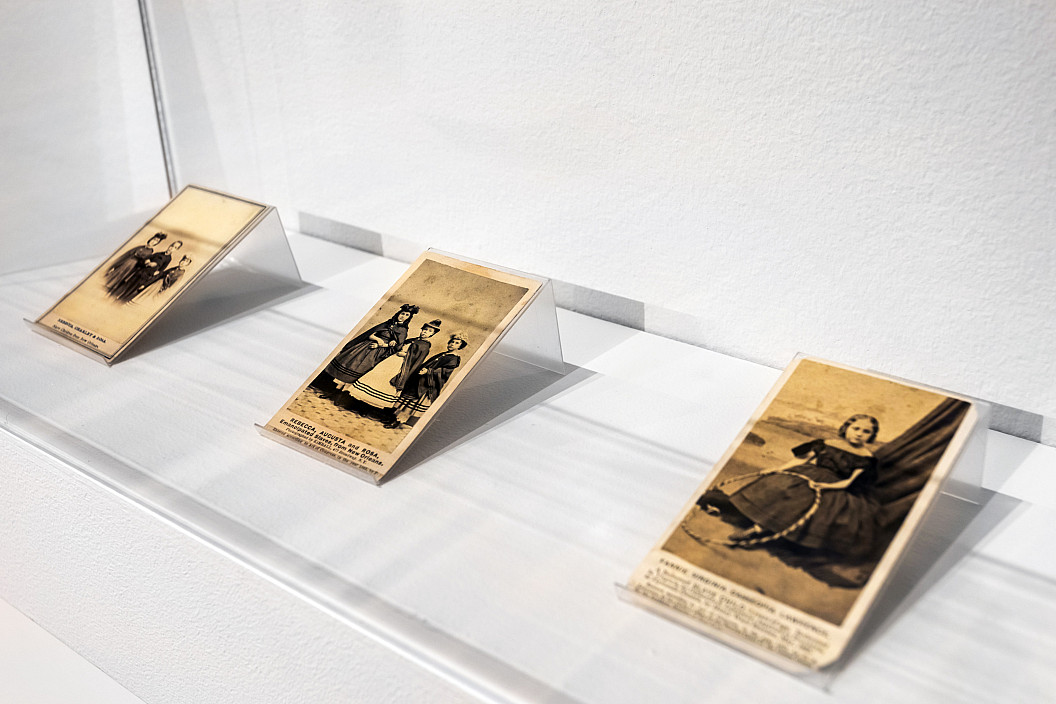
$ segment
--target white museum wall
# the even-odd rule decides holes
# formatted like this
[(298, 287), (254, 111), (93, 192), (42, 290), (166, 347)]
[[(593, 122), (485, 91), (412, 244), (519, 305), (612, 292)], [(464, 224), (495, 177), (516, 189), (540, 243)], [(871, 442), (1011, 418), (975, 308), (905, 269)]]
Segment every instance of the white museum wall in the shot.
[(582, 2), (547, 4), (457, 2), (184, 2), (151, 0), (179, 180), (214, 186), (280, 205), (286, 224), (336, 222), (382, 242), (432, 246), (544, 275), (616, 297), (622, 322), (778, 368), (799, 350), (945, 387), (1041, 415), (1056, 417), (1056, 239), (1056, 134), (1056, 8), (1050, 3), (875, 2), (834, 0), (811, 3)]
[(168, 190), (139, 14), (136, 0), (97, 0), (74, 3), (44, 0), (37, 2), (6, 2), (0, 34), (0, 92), (5, 97), (0, 103), (0, 216), (0, 271), (11, 271), (103, 254), (113, 250), (166, 201)]

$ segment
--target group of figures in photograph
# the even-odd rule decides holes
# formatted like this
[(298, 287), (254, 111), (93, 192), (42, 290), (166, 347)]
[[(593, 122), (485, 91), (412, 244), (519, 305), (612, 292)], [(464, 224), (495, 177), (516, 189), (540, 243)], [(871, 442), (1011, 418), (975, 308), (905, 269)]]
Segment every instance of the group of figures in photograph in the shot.
[(352, 338), (328, 364), (324, 371), (312, 382), (311, 387), (338, 407), (381, 422), (386, 428), (397, 429), (413, 424), (436, 399), (461, 362), (459, 351), (467, 346), (467, 336), (459, 330), (446, 335), (445, 350), (435, 354), (432, 340), (441, 330), (443, 321), (436, 319), (421, 324), (417, 336), (409, 339), (413, 316), (421, 310), (415, 304), (403, 304), (389, 319)]
[(173, 287), (182, 277), (192, 262), (190, 257), (182, 256), (177, 264), (170, 266), (176, 254), (183, 247), (183, 242), (179, 240), (171, 241), (164, 250), (159, 248), (169, 236), (162, 232), (156, 232), (142, 245), (133, 248), (121, 254), (113, 264), (105, 273), (105, 285), (108, 296), (118, 302), (126, 303), (156, 295)]
[(377, 484), (387, 479), (390, 472), (436, 416), (447, 399), (468, 376), (539, 290), (541, 282), (429, 250), (418, 257), (353, 331), (340, 342), (263, 429), (276, 439)]
[(195, 186), (187, 186), (116, 250), (34, 322), (37, 331), (73, 344), (81, 351), (100, 358), (108, 364), (116, 362), (198, 278), (248, 234), (267, 210), (267, 206)]

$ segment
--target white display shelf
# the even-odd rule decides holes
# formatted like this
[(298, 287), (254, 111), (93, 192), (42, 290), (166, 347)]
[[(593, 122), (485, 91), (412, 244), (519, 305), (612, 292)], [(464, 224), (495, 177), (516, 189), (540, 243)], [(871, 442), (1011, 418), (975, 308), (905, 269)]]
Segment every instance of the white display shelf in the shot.
[(105, 368), (27, 330), (20, 320), (40, 314), (95, 264), (88, 261), (0, 277), (0, 413), (0, 428), (232, 558), (232, 565), (283, 586), (347, 625), (474, 696), (491, 701), (741, 701), (744, 697), (791, 702), (927, 701), (944, 694), (953, 700), (1039, 701), (1056, 690), (1056, 563), (1047, 547), (1053, 536), (1052, 477), (1056, 476), (1056, 450), (992, 433), (985, 486), (1015, 488), (986, 502), (957, 545), (912, 594), (886, 610), (898, 613), (871, 637), (827, 693), (618, 600), (613, 585), (627, 578), (778, 377), (779, 371), (569, 312), (559, 311), (567, 373), (559, 374), (496, 358), (456, 394), (414, 451), (419, 464), (379, 489), (260, 437), (253, 425), (266, 420), (401, 273), (405, 265), (303, 236), (290, 238), (303, 277), (314, 286), (267, 306), (248, 301), (243, 314), (201, 325), (202, 305), (176, 308), (155, 336), (116, 367)]

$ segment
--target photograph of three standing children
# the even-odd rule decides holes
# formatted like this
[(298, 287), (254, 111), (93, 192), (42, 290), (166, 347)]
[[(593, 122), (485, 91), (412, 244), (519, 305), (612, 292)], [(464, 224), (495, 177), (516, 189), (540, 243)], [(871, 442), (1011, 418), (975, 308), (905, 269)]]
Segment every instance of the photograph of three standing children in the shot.
[[(387, 428), (396, 429), (412, 425), (436, 399), (461, 362), (460, 351), (468, 345), (466, 333), (459, 331), (441, 334), (444, 321), (435, 319), (422, 323), (412, 338), (413, 318), (421, 310), (415, 304), (403, 304), (388, 320), (372, 327), (350, 340), (309, 386), (320, 395), (340, 408), (380, 422)], [(445, 340), (440, 346), (433, 340), (438, 336)]]

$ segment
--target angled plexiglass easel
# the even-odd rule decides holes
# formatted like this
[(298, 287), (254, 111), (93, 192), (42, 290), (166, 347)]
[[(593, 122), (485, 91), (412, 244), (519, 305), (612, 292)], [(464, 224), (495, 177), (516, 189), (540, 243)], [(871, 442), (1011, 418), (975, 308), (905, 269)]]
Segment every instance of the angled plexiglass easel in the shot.
[[(228, 251), (221, 254), (167, 303), (128, 341), (114, 354), (103, 354), (72, 340), (39, 321), (24, 321), (35, 331), (94, 360), (110, 366), (125, 358), (168, 343), (259, 308), (304, 287), (277, 210), (272, 206), (262, 206), (261, 212), (249, 222)], [(237, 200), (242, 200), (204, 188), (188, 186), (193, 189)]]
[(982, 484), (991, 408), (986, 402), (973, 401), (974, 420), (962, 430), (967, 436), (935, 499), (931, 503), (877, 596), (876, 600), (840, 658), (830, 666), (815, 670), (725, 631), (717, 629), (678, 610), (638, 593), (624, 583), (614, 584), (619, 598), (683, 627), (710, 637), (787, 672), (814, 687), (827, 690), (863, 647), (881, 633), (968, 552), (976, 539), (968, 527), (989, 498)]
[[(299, 452), (373, 484), (379, 485), (437, 454), (472, 437), (501, 416), (533, 404), (532, 397), (541, 390), (563, 376), (568, 371), (563, 359), (552, 281), (548, 279), (435, 250), (429, 251), (436, 254), (539, 283), (535, 293), (475, 364), (468, 370), (425, 428), (398, 457), (379, 474), (338, 459), (275, 429), (255, 424), (261, 434)], [(502, 398), (496, 400), (496, 390), (501, 390)]]

